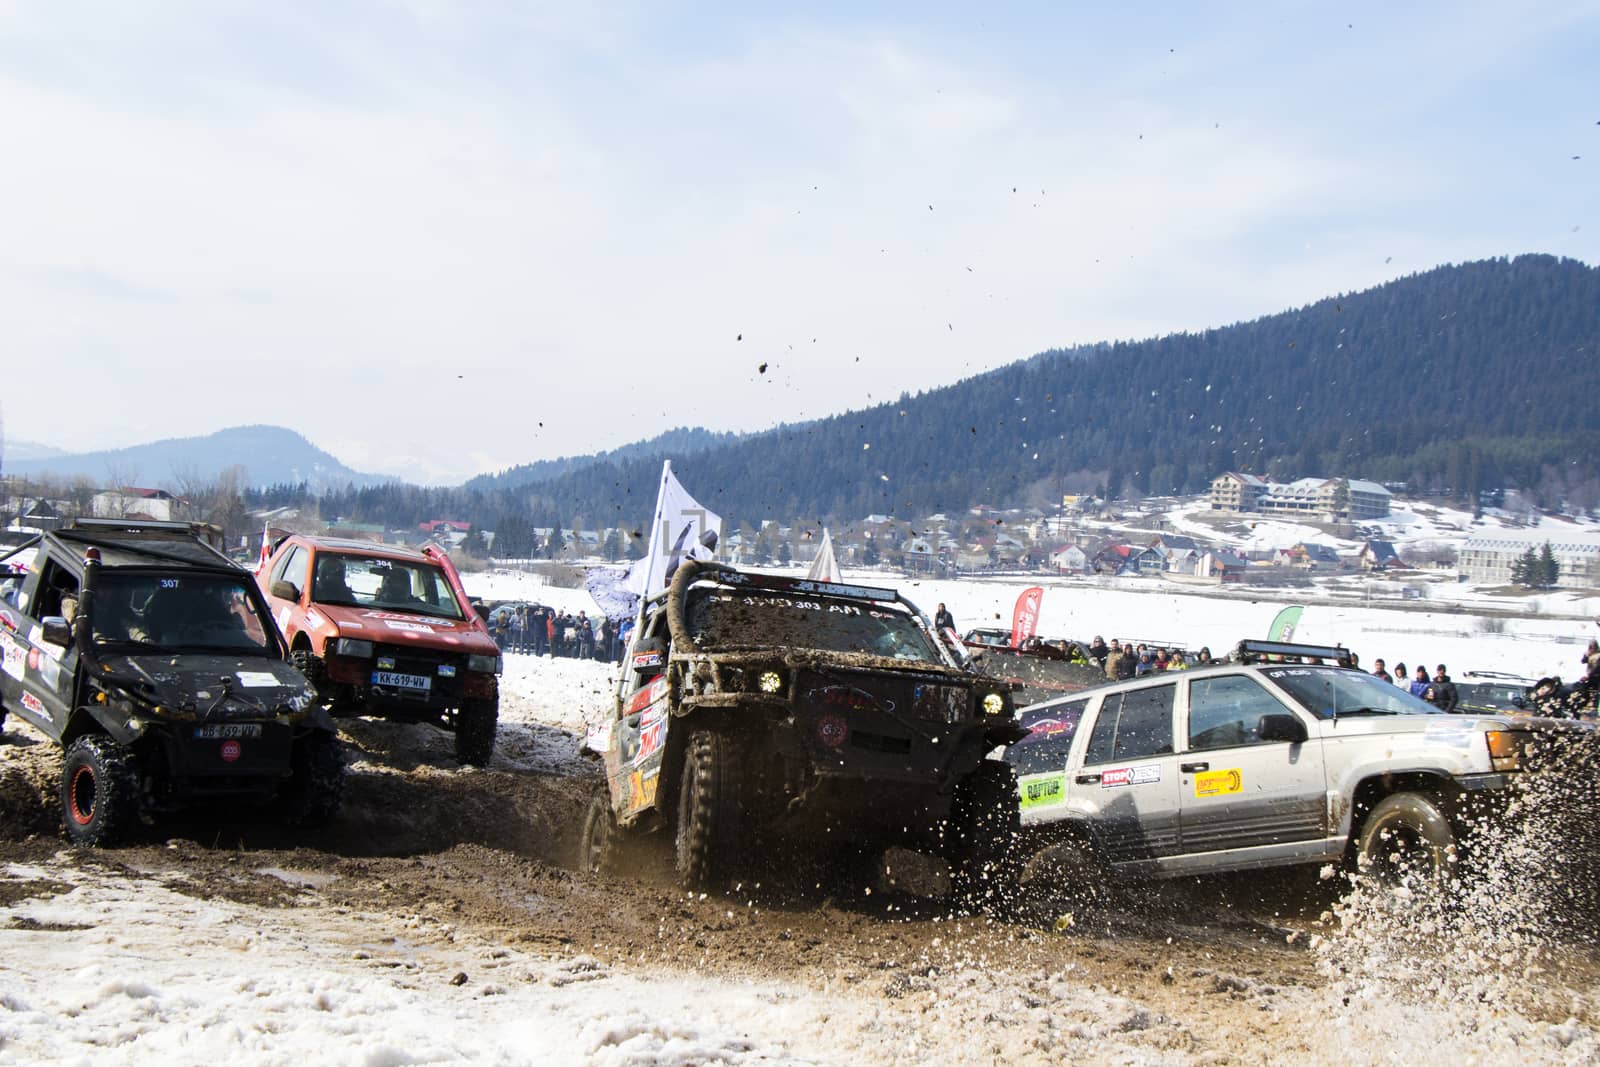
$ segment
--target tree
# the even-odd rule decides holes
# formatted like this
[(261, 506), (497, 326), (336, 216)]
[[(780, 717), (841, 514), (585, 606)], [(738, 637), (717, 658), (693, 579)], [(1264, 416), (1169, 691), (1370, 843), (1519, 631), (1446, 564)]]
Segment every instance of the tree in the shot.
[(881, 555), (875, 539), (868, 535), (862, 553), (862, 561), (865, 566), (873, 567), (878, 565), (881, 560)]
[(1534, 574), (1538, 564), (1535, 550), (1531, 547), (1525, 552), (1514, 559), (1510, 569), (1510, 579), (1513, 584), (1525, 587), (1531, 587), (1535, 584)]
[(615, 562), (622, 554), (623, 549), (621, 533), (617, 527), (612, 527), (607, 530), (602, 546), (602, 553), (605, 559), (610, 562)]
[(789, 542), (786, 538), (779, 542), (777, 555), (779, 563), (786, 566), (793, 561), (793, 551)]
[(460, 548), (465, 555), (479, 559), (487, 558), (489, 551), (488, 542), (482, 530), (474, 523), (469, 527), (469, 531), (461, 543)]
[(1559, 564), (1554, 555), (1551, 543), (1546, 541), (1539, 552), (1534, 573), (1534, 585), (1539, 588), (1553, 588), (1559, 580)]

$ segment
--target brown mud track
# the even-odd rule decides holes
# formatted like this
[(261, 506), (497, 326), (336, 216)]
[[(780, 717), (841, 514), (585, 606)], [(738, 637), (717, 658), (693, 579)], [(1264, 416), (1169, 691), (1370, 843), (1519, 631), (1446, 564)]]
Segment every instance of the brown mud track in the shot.
[[(557, 955), (581, 954), (607, 965), (701, 973), (732, 981), (782, 981), (908, 1007), (918, 996), (935, 997), (960, 975), (993, 983), (993, 1009), (969, 1024), (1004, 1029), (1030, 1014), (1048, 1014), (1052, 989), (1069, 980), (1135, 1004), (1125, 1022), (1142, 1045), (1184, 1058), (1263, 1063), (1294, 1056), (1294, 1031), (1276, 1018), (1281, 997), (1329, 985), (1309, 944), (1336, 898), (1336, 883), (1320, 881), (1314, 872), (1121, 887), (1030, 902), (999, 919), (955, 912), (941, 901), (813, 880), (798, 864), (780, 885), (754, 878), (727, 894), (690, 894), (670, 883), (658, 858), (638, 877), (594, 878), (571, 870), (584, 806), (594, 783), (577, 764), (554, 774), (499, 766), (457, 769), (439, 731), (357, 721), (341, 723), (350, 768), (342, 813), (326, 827), (300, 831), (278, 825), (268, 812), (204, 813), (163, 820), (127, 847), (96, 851), (69, 849), (61, 835), (55, 794), (60, 752), (12, 723), (0, 744), (0, 862), (45, 864), (153, 882), (192, 897), (289, 910), (314, 904), (405, 921), (443, 923), (483, 941)], [(1600, 981), (1592, 950), (1587, 947), (1551, 964), (1564, 980), (1520, 1007), (1532, 1018), (1600, 1025), (1595, 998), (1571, 995)], [(0, 902), (62, 891), (58, 883), (36, 878), (0, 883)]]

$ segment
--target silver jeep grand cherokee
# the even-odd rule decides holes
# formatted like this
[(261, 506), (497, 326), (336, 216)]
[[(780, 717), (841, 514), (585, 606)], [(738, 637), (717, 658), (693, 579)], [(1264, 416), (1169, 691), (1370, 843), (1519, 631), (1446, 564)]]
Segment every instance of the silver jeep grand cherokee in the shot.
[(1524, 767), (1532, 739), (1554, 731), (1594, 730), (1588, 725), (1515, 715), (1450, 715), (1371, 675), (1334, 665), (1346, 656), (1344, 648), (1243, 641), (1229, 662), (1100, 686), (1025, 708), (1018, 715), (1030, 735), (1008, 748), (1005, 759), (1018, 771), (1024, 846), (1030, 851), (1068, 844), (1072, 853), (1123, 874), (1159, 877), (1347, 860), (1378, 875), (1395, 878), (1410, 870), (1437, 877), (1452, 867), (1471, 812), (1502, 800)]

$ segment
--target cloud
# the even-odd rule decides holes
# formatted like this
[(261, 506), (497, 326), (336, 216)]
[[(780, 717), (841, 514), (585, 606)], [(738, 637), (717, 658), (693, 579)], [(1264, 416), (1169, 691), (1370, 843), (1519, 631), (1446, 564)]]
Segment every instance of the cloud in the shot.
[[(1231, 24), (1151, 26), (1083, 12), (1045, 12), (1041, 26), (928, 19), (918, 24), (630, 8), (500, 8), (415, 1), (387, 8), (246, 4), (225, 18), (203, 4), (116, 9), (92, 19), (69, 5), (0, 7), (0, 140), (17, 148), (0, 171), (0, 202), (14, 205), (0, 257), (9, 350), (114, 377), (118, 402), (85, 422), (85, 448), (266, 420), (291, 426), (357, 468), (447, 476), (621, 444), (681, 423), (744, 430), (830, 413), (955, 380), (1053, 346), (1212, 325), (1274, 311), (1455, 257), (1535, 250), (1579, 200), (1575, 188), (1534, 211), (1462, 209), (1495, 177), (1460, 165), (1456, 142), (1433, 135), (1429, 117), (1482, 81), (1502, 14), (1468, 13), (1429, 40), (1373, 30), (1355, 36), (1325, 12), (1297, 12), (1282, 30), (1240, 14)], [(1513, 32), (1517, 58), (1533, 56), (1569, 24), (1570, 10)], [(10, 407), (13, 432), (60, 445), (48, 414)], [(1594, 256), (1593, 237), (1581, 232), (1561, 251)]]

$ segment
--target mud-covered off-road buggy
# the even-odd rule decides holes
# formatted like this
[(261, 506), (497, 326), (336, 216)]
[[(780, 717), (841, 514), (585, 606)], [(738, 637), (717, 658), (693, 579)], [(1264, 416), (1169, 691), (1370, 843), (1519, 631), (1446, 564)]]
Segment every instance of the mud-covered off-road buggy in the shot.
[(760, 869), (779, 844), (819, 856), (897, 847), (940, 854), (950, 861), (956, 885), (968, 893), (984, 893), (1017, 829), (1016, 781), (1008, 765), (985, 754), (1020, 737), (1008, 684), (974, 673), (937, 637), (925, 616), (893, 590), (753, 574), (715, 563), (687, 561), (678, 568), (667, 591), (649, 602), (623, 664), (612, 723), (603, 745), (606, 789), (591, 802), (582, 836), (582, 863), (596, 871), (612, 866), (623, 838), (652, 831), (671, 834), (677, 875), (688, 886), (712, 886)]
[(324, 820), (338, 808), (345, 771), (331, 719), (314, 705), (314, 689), (294, 665), (251, 575), (224, 556), (200, 529), (185, 523), (78, 520), (74, 525), (34, 539), (32, 564), (9, 600), (0, 603), (0, 721), (8, 711), (26, 720), (64, 748), (61, 795), (66, 833), (76, 843), (101, 846), (118, 840), (140, 819), (189, 803), (225, 798), (279, 802), (281, 814), (294, 823)]

